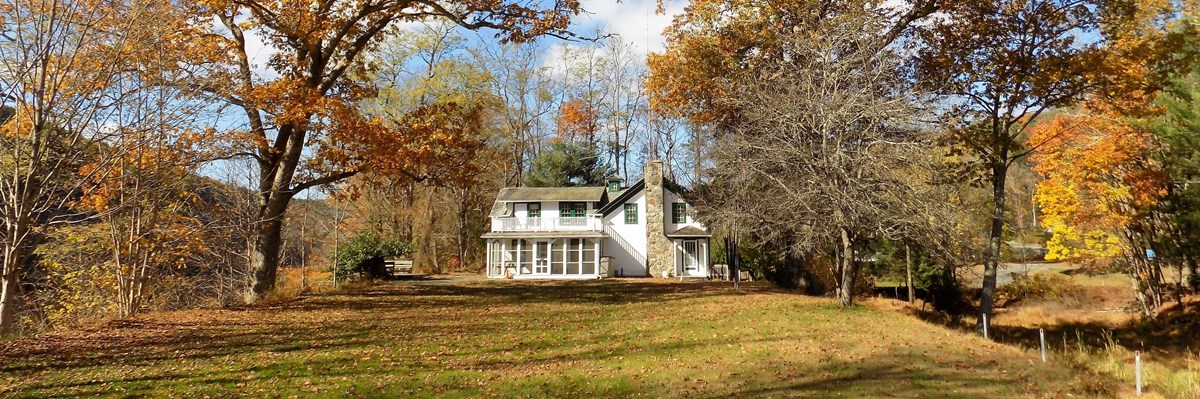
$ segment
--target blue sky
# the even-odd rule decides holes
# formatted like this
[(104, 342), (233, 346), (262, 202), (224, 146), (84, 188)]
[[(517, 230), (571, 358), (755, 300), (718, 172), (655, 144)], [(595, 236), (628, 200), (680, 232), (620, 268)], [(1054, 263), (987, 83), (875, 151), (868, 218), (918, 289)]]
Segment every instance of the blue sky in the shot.
[[(630, 45), (635, 52), (641, 55), (662, 51), (665, 43), (661, 32), (672, 22), (674, 16), (683, 12), (688, 0), (664, 0), (664, 13), (657, 13), (658, 0), (583, 0), (582, 5), (585, 12), (575, 18), (572, 31), (584, 36), (593, 36), (598, 30), (613, 35), (609, 40), (618, 40)], [(259, 76), (268, 79), (273, 78), (275, 74), (264, 66), (276, 50), (267, 45), (260, 32), (250, 31), (247, 35), (247, 52)], [(544, 62), (558, 62), (564, 49), (560, 44), (582, 47), (583, 43), (573, 43), (551, 38), (545, 40)], [(244, 170), (228, 162), (219, 162), (204, 168), (201, 173), (224, 180), (230, 178), (229, 174)], [(492, 40), (495, 31), (466, 32), (464, 36), (478, 40)], [(413, 30), (420, 28), (419, 23), (411, 23)], [(220, 32), (219, 23), (214, 20), (214, 26)], [(229, 121), (235, 125), (245, 121)]]
[[(573, 31), (581, 35), (589, 36), (595, 33), (598, 29), (616, 35), (610, 40), (620, 40), (633, 46), (635, 50), (642, 54), (661, 51), (664, 45), (663, 30), (668, 26), (675, 15), (682, 13), (688, 0), (664, 0), (665, 13), (656, 13), (658, 0), (626, 0), (618, 2), (614, 0), (584, 0), (582, 4), (586, 12), (578, 16), (573, 23)], [(259, 32), (248, 32), (247, 52), (252, 58), (252, 62), (260, 66), (265, 65), (275, 50), (266, 45)], [(494, 32), (482, 31), (477, 36), (489, 40)], [(414, 23), (412, 28), (416, 29), (419, 24)], [(557, 40), (548, 40), (552, 45)], [(467, 34), (470, 38), (476, 34)], [(266, 72), (264, 67), (259, 72)]]

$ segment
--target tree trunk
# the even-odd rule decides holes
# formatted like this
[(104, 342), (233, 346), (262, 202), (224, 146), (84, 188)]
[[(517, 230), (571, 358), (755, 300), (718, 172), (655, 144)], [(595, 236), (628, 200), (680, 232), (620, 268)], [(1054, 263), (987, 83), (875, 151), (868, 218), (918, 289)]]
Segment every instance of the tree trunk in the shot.
[(1200, 288), (1200, 276), (1197, 276), (1197, 262), (1195, 258), (1191, 256), (1185, 256), (1185, 266), (1186, 272), (1182, 278), (1185, 288), (1192, 293), (1196, 293)]
[(741, 260), (740, 255), (739, 240), (735, 237), (732, 241), (732, 256), (733, 260), (732, 265), (732, 270), (734, 286), (735, 290), (740, 289), (740, 282)]
[[(1005, 186), (1008, 167), (1005, 163), (992, 166), (993, 210), (990, 233), (984, 263), (984, 272), (980, 300), (980, 316), (986, 316), (987, 328), (991, 328), (990, 323), (992, 318), (1000, 252), (1002, 247), (1002, 236), (1004, 224), (1004, 216), (1006, 196)], [(977, 327), (981, 332), (984, 328), (985, 317), (978, 317)]]
[(854, 260), (854, 254), (849, 231), (844, 228), (840, 229), (842, 245), (842, 259), (841, 278), (838, 291), (839, 306), (853, 306), (854, 286), (856, 276), (856, 264)]
[(287, 201), (282, 199), (269, 204), (261, 219), (256, 224), (254, 241), (251, 248), (249, 270), (250, 286), (245, 295), (244, 299), (246, 303), (256, 302), (275, 287), (277, 271), (282, 239), (283, 216), (287, 206)]
[(6, 337), (14, 334), (16, 325), (15, 320), (17, 308), (17, 292), (19, 281), (17, 270), (22, 262), (16, 252), (19, 251), (19, 247), (14, 248), (6, 243), (4, 250), (5, 254), (3, 268), (3, 277), (0, 283), (0, 337)]
[(0, 283), (0, 338), (16, 334), (16, 316), (19, 305), (18, 298), (20, 279), (20, 270), (24, 264), (29, 254), (28, 249), (31, 234), (28, 217), (18, 216), (14, 222), (5, 227), (7, 228), (3, 251), (3, 256)]
[(912, 262), (910, 251), (910, 247), (906, 242), (905, 247), (906, 273), (907, 277), (906, 279), (906, 283), (908, 294), (907, 299), (909, 303), (913, 303), (915, 299), (915, 290), (913, 285)]
[(279, 134), (287, 137), (283, 153), (269, 156), (273, 162), (260, 162), (259, 185), (260, 203), (258, 217), (254, 222), (254, 239), (249, 258), (249, 266), (250, 284), (244, 298), (248, 304), (260, 299), (275, 287), (277, 270), (280, 260), (283, 220), (293, 195), (293, 178), (301, 159), (307, 134), (305, 129), (292, 125), (279, 126)]
[(458, 219), (457, 250), (457, 255), (460, 268), (465, 267), (467, 263), (466, 256), (468, 252), (468, 199), (469, 195), (468, 190), (464, 188), (458, 189), (459, 199)]

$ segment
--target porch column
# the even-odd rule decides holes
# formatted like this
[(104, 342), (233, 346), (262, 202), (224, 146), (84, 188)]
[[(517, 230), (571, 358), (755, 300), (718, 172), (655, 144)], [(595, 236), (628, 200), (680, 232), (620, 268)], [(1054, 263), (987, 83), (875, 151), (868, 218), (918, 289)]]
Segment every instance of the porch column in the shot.
[(686, 271), (684, 268), (684, 263), (688, 261), (688, 256), (685, 252), (683, 240), (677, 239), (672, 239), (671, 242), (674, 243), (674, 260), (676, 264), (677, 275), (679, 276), (679, 281), (683, 281), (683, 275)]
[(594, 239), (594, 265), (593, 270), (598, 277), (600, 274), (600, 249), (601, 239)]
[(517, 249), (515, 263), (516, 261), (516, 274), (518, 275), (522, 274), (522, 253), (523, 249), (524, 239), (518, 239), (517, 242)]

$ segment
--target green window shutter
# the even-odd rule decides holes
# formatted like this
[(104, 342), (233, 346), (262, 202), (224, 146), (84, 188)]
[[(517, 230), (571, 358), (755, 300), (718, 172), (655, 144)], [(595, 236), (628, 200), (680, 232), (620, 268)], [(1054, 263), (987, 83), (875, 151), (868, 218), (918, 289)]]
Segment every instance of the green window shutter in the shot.
[(624, 210), (625, 224), (637, 224), (639, 216), (637, 204), (624, 204)]

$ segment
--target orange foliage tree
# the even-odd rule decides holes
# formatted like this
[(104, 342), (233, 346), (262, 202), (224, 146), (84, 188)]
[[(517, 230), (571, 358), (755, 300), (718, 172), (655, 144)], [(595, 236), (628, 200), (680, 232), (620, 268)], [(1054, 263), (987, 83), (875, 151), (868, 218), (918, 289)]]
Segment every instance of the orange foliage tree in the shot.
[[(206, 0), (194, 23), (211, 24), (209, 15), (215, 15), (223, 30), (216, 35), (203, 35), (196, 39), (220, 50), (220, 66), (204, 84), (207, 91), (242, 110), (246, 121), (237, 155), (249, 156), (257, 163), (259, 206), (249, 258), (251, 282), (244, 299), (252, 303), (273, 287), (278, 266), (284, 216), (293, 195), (306, 189), (342, 180), (371, 167), (384, 143), (409, 141), (422, 133), (422, 128), (394, 127), (361, 113), (357, 104), (374, 93), (357, 75), (369, 75), (374, 65), (363, 55), (373, 50), (383, 38), (400, 33), (399, 22), (435, 19), (447, 20), (469, 29), (496, 28), (502, 41), (523, 41), (542, 35), (567, 35), (570, 18), (581, 10), (578, 0), (560, 0), (536, 6), (523, 1), (469, 0), (418, 1), (414, 0), (320, 1)], [(256, 32), (268, 38), (270, 46), (278, 50), (267, 65), (276, 77), (257, 76), (249, 48), (253, 43), (248, 37)], [(417, 159), (418, 153), (388, 153), (389, 158)]]
[[(557, 126), (559, 131), (559, 138), (568, 137), (568, 138), (579, 137), (584, 137), (590, 142), (594, 139), (599, 129), (599, 113), (595, 106), (584, 99), (580, 98), (575, 98), (567, 101), (561, 106), (559, 113)], [(570, 142), (575, 140), (568, 139)]]
[(1031, 157), (1035, 170), (1045, 178), (1037, 184), (1036, 202), (1043, 211), (1042, 223), (1053, 230), (1053, 236), (1047, 244), (1047, 260), (1089, 261), (1104, 258), (1123, 258), (1127, 265), (1126, 271), (1137, 282), (1135, 293), (1146, 315), (1163, 304), (1163, 269), (1146, 251), (1158, 249), (1155, 243), (1165, 231), (1157, 205), (1168, 193), (1170, 183), (1162, 166), (1155, 159), (1156, 141), (1154, 135), (1116, 118), (1097, 113), (1080, 116), (1062, 114), (1031, 129), (1029, 141), (1043, 143), (1043, 150)]
[(1031, 129), (1028, 141), (1043, 144), (1043, 151), (1033, 154), (1034, 170), (1045, 178), (1037, 184), (1036, 201), (1043, 213), (1042, 224), (1053, 230), (1053, 236), (1047, 244), (1047, 260), (1085, 260), (1116, 257), (1140, 246), (1130, 242), (1125, 233), (1147, 215), (1165, 192), (1166, 182), (1160, 170), (1149, 157), (1152, 146), (1153, 135), (1114, 118), (1093, 114), (1079, 116), (1061, 114), (1049, 121), (1040, 123)]

